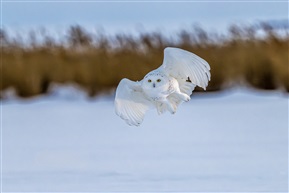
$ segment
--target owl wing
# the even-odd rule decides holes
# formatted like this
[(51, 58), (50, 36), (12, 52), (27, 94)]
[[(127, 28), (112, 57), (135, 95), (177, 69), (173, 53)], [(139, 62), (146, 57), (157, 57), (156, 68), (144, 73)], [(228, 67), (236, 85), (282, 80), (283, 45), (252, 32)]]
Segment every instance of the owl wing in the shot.
[(187, 92), (193, 87), (191, 86), (187, 88), (189, 84), (186, 82), (190, 82), (193, 84), (201, 87), (205, 90), (207, 86), (210, 79), (210, 67), (208, 63), (203, 59), (196, 55), (192, 53), (178, 48), (173, 48), (169, 47), (164, 50), (164, 57), (163, 64), (158, 68), (163, 72), (177, 79), (181, 88), (184, 87), (183, 89)]
[[(190, 96), (196, 85), (206, 89), (208, 82), (210, 79), (210, 67), (208, 63), (204, 60), (198, 56), (192, 53), (178, 48), (173, 48), (169, 47), (164, 50), (164, 57), (163, 64), (157, 69), (168, 75), (173, 77), (178, 81), (179, 87), (181, 92), (186, 94)], [(183, 101), (174, 93), (173, 93), (167, 97), (173, 107), (176, 109)], [(168, 108), (164, 105), (158, 102), (157, 107), (159, 114), (164, 113)]]
[(144, 116), (146, 112), (149, 108), (152, 105), (150, 101), (146, 99), (143, 93), (140, 82), (135, 82), (128, 79), (122, 79), (119, 84), (116, 90), (115, 103), (115, 110), (116, 114), (126, 121), (127, 124), (132, 125), (138, 126), (142, 123)]

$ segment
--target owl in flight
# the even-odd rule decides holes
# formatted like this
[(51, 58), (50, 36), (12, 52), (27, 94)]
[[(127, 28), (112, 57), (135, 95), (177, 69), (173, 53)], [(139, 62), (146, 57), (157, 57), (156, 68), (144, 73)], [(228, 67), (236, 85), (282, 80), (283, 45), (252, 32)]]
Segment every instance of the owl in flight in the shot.
[(210, 66), (205, 60), (190, 52), (182, 49), (177, 48), (167, 47), (164, 51), (164, 57), (162, 65), (158, 68), (150, 72), (140, 81), (132, 81), (125, 78), (121, 80), (116, 90), (115, 101), (115, 110), (116, 114), (126, 121), (127, 124), (137, 126), (141, 124), (147, 110), (151, 108), (157, 108), (158, 115), (168, 111), (173, 114), (176, 113), (177, 108), (182, 102), (186, 102), (190, 100), (190, 96), (196, 85), (197, 86), (201, 87), (205, 90), (210, 79)]

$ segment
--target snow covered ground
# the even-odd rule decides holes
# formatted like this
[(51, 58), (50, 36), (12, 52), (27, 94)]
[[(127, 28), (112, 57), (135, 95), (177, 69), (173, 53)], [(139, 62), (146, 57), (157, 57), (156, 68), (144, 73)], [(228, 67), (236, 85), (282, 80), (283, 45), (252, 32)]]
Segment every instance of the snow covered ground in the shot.
[(125, 122), (115, 115), (113, 107), (113, 97), (105, 97), (87, 100), (84, 95), (78, 92), (57, 92), (51, 95), (28, 100), (3, 100), (2, 105), (2, 192), (76, 192), (141, 191), (154, 192), (158, 191), (215, 192), (260, 192), (264, 191), (279, 192), (288, 192), (288, 94), (277, 92), (268, 92), (245, 89), (236, 89), (217, 93), (202, 94), (194, 93), (190, 102), (181, 105), (178, 111), (175, 115), (166, 114), (159, 117), (154, 110), (148, 113), (141, 127), (129, 127)]

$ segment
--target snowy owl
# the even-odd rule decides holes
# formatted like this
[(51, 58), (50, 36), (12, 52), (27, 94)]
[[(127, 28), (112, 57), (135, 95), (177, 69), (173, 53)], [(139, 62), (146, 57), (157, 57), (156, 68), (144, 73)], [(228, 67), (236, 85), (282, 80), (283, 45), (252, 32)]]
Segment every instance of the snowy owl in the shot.
[(182, 49), (177, 48), (167, 47), (164, 51), (164, 57), (162, 65), (158, 68), (150, 72), (140, 81), (132, 81), (125, 78), (121, 80), (116, 90), (115, 101), (115, 108), (116, 114), (126, 121), (127, 124), (137, 126), (141, 124), (147, 110), (151, 108), (157, 108), (158, 115), (168, 111), (173, 114), (176, 112), (177, 108), (182, 102), (186, 102), (190, 100), (190, 96), (196, 85), (201, 87), (205, 90), (210, 79), (210, 66), (205, 60), (190, 52)]

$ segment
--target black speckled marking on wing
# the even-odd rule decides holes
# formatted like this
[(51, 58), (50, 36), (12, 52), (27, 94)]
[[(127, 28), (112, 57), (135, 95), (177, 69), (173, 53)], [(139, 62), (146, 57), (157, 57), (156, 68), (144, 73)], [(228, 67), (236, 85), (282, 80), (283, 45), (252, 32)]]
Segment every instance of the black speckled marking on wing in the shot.
[(144, 77), (146, 78), (150, 76), (159, 76), (164, 77), (165, 75), (164, 74), (159, 72), (154, 71), (152, 72), (151, 72)]

